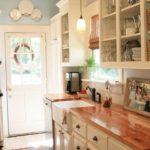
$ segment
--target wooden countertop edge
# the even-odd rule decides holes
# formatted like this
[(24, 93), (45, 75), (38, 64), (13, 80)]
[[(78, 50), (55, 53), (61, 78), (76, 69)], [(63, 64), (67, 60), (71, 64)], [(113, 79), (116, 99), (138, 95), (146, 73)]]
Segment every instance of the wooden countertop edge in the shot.
[[(106, 134), (109, 134), (107, 135), (116, 139), (126, 145), (134, 150), (150, 150), (150, 148), (146, 148), (142, 149), (144, 148), (140, 149), (139, 146), (138, 148), (136, 144), (133, 144), (129, 142), (125, 139), (118, 135), (112, 132), (106, 128), (103, 127), (97, 124), (93, 121), (82, 116), (75, 110), (74, 109), (70, 109), (70, 112), (74, 115), (78, 117), (80, 119), (85, 121), (96, 128), (97, 129), (99, 129)], [(122, 109), (124, 109), (123, 106)]]

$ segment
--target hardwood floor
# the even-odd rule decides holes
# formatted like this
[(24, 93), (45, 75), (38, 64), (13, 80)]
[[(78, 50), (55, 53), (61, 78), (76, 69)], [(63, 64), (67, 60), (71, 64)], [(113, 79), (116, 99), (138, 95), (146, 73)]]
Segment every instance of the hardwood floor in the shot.
[(32, 135), (22, 136), (7, 138), (4, 139), (4, 147), (2, 148), (0, 148), (0, 150), (52, 150), (52, 146), (53, 142), (52, 136), (53, 135), (44, 133), (42, 134), (38, 134)]
[[(28, 148), (16, 149), (10, 149), (13, 150), (53, 150), (48, 147), (39, 147), (37, 148)], [(3, 149), (1, 146), (0, 150), (6, 150), (8, 149)], [(10, 150), (9, 148), (8, 150)]]
[[(52, 150), (48, 147), (40, 147), (38, 148), (27, 148), (19, 149), (15, 149), (16, 150)], [(13, 149), (13, 150), (14, 150), (14, 149)]]

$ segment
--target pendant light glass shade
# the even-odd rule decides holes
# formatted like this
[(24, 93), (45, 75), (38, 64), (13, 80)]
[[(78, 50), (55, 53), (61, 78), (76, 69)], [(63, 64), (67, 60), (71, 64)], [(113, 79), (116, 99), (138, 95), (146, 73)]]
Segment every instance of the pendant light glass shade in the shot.
[(77, 21), (77, 31), (85, 31), (86, 27), (86, 25), (85, 21), (83, 17), (80, 17)]
[(86, 23), (83, 17), (82, 16), (82, 5), (81, 0), (80, 1), (80, 13), (81, 13), (80, 17), (77, 21), (77, 26), (76, 24), (77, 31), (82, 31), (80, 32), (85, 31), (86, 27)]

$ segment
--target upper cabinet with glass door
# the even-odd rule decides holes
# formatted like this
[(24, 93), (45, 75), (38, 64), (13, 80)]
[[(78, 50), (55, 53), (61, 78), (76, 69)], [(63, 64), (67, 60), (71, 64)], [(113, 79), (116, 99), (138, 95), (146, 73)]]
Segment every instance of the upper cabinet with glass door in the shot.
[(149, 9), (150, 11), (150, 4), (148, 5), (149, 2), (145, 0), (100, 0), (100, 14), (101, 18), (100, 22), (101, 28), (100, 42), (101, 50), (101, 65), (107, 67), (129, 68), (146, 69), (150, 68), (150, 63), (148, 62), (149, 58), (148, 53), (149, 55), (149, 36), (150, 38), (147, 28), (148, 30), (148, 26), (150, 23), (150, 16), (148, 12)]
[(147, 0), (145, 5), (146, 9), (145, 7), (146, 15), (146, 46), (147, 44), (146, 51), (146, 59), (149, 63), (150, 59), (150, 0)]
[(58, 5), (61, 16), (61, 50), (62, 62), (62, 66), (78, 66), (83, 65), (84, 61), (84, 46), (83, 42), (84, 38), (83, 37), (83, 33), (78, 33), (76, 29), (76, 23), (80, 16), (80, 0), (61, 0), (57, 3), (57, 7)]
[(103, 62), (116, 62), (116, 57), (117, 51), (116, 53), (117, 46), (116, 48), (117, 42), (117, 29), (116, 10), (116, 1), (114, 0), (101, 0), (100, 2), (101, 7), (100, 12), (100, 22), (101, 26), (100, 37), (100, 42), (101, 60)]

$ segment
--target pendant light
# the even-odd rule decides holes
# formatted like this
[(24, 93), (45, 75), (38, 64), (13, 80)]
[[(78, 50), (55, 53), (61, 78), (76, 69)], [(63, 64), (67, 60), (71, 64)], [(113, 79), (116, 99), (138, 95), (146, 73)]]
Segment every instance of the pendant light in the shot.
[(82, 31), (80, 32), (85, 31), (86, 27), (86, 24), (84, 18), (82, 16), (82, 4), (81, 0), (80, 1), (80, 17), (77, 21), (77, 25), (76, 28), (77, 26), (77, 31)]

